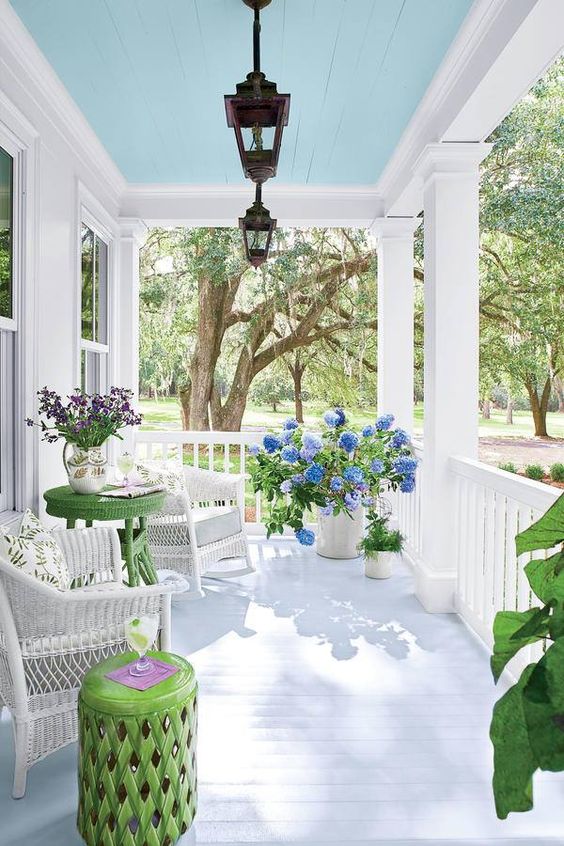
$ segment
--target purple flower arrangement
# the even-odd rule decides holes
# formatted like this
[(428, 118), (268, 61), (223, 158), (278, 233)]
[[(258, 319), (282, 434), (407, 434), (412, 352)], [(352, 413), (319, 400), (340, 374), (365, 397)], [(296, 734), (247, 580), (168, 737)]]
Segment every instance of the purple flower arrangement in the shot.
[(131, 407), (132, 391), (124, 388), (112, 387), (108, 395), (89, 395), (78, 389), (68, 397), (66, 404), (60, 395), (44, 386), (38, 393), (38, 412), (43, 419), (37, 424), (30, 418), (26, 418), (26, 425), (31, 426), (38, 425), (42, 431), (44, 440), (52, 443), (62, 439), (84, 450), (100, 446), (112, 435), (121, 439), (119, 432), (123, 427), (140, 425), (142, 417)]
[(299, 543), (308, 546), (314, 544), (315, 534), (304, 527), (304, 515), (316, 507), (322, 516), (327, 517), (344, 512), (350, 516), (361, 507), (374, 508), (380, 494), (387, 490), (399, 490), (407, 494), (414, 490), (417, 462), (411, 451), (409, 435), (402, 429), (393, 427), (393, 415), (383, 415), (372, 424), (365, 426), (359, 435), (348, 426), (345, 412), (340, 406), (322, 415), (325, 426), (321, 435), (306, 431), (292, 417), (285, 422), (282, 432), (265, 434), (262, 447), (254, 445), (248, 450), (252, 457), (249, 467), (255, 492), (263, 492), (269, 504), (269, 512), (266, 522), (267, 534), (282, 533), (286, 525), (292, 528)]

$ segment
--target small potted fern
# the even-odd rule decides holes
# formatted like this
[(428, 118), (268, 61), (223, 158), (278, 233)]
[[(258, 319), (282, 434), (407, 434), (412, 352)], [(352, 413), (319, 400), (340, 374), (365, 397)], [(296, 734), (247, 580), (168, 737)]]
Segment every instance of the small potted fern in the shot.
[(392, 576), (394, 557), (402, 551), (403, 538), (399, 531), (388, 529), (388, 518), (382, 517), (372, 510), (367, 515), (367, 532), (358, 547), (360, 553), (364, 555), (365, 575), (369, 578), (383, 579)]

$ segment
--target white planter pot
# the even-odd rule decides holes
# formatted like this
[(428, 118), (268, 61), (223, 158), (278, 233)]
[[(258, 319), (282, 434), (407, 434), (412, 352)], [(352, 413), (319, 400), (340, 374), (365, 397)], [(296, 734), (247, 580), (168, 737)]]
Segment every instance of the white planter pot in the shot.
[(392, 575), (393, 569), (394, 559), (397, 553), (391, 552), (377, 552), (374, 556), (366, 557), (364, 562), (365, 574), (368, 578), (383, 579), (388, 578)]
[(325, 517), (318, 514), (317, 543), (316, 549), (318, 554), (324, 557), (336, 559), (353, 559), (359, 557), (358, 545), (363, 536), (364, 524), (364, 509), (360, 507), (349, 517), (346, 513)]

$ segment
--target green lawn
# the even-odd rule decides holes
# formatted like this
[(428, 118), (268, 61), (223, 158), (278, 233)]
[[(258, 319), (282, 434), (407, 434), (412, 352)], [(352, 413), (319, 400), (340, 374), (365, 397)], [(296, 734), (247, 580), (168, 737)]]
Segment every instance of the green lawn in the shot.
[[(479, 420), (479, 437), (506, 436), (523, 437), (532, 436), (534, 431), (531, 412), (522, 411), (514, 412), (514, 425), (505, 424), (505, 412), (493, 410), (491, 420)], [(140, 401), (141, 410), (144, 416), (143, 429), (151, 430), (163, 428), (172, 430), (180, 428), (180, 415), (178, 401), (172, 397), (157, 401), (144, 399)], [(288, 417), (293, 415), (293, 407), (290, 402), (280, 407), (279, 411), (275, 413), (272, 409), (249, 404), (243, 420), (243, 427), (247, 429), (277, 428)], [(357, 427), (373, 421), (376, 413), (376, 407), (366, 407), (362, 409), (346, 408), (351, 425)], [(548, 413), (548, 431), (551, 436), (564, 438), (564, 415), (556, 413)], [(320, 417), (326, 409), (325, 405), (310, 403), (307, 408), (305, 416), (305, 424), (310, 427), (318, 426)], [(423, 427), (423, 406), (419, 404), (415, 407), (414, 422), (414, 432), (421, 435)]]

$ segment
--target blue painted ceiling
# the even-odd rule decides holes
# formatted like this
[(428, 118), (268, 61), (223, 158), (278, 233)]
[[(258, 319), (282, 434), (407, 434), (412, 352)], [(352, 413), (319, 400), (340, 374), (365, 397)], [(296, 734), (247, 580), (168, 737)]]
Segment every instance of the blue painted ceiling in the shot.
[[(227, 128), (223, 100), (252, 68), (252, 12), (239, 0), (11, 0), (13, 6), (128, 181), (138, 183), (236, 184), (243, 181), (233, 131)], [(274, 0), (262, 13), (262, 68), (282, 93), (291, 93), (290, 122), (284, 134), (277, 181), (288, 184), (372, 184), (377, 180), (468, 11), (473, 0)]]

